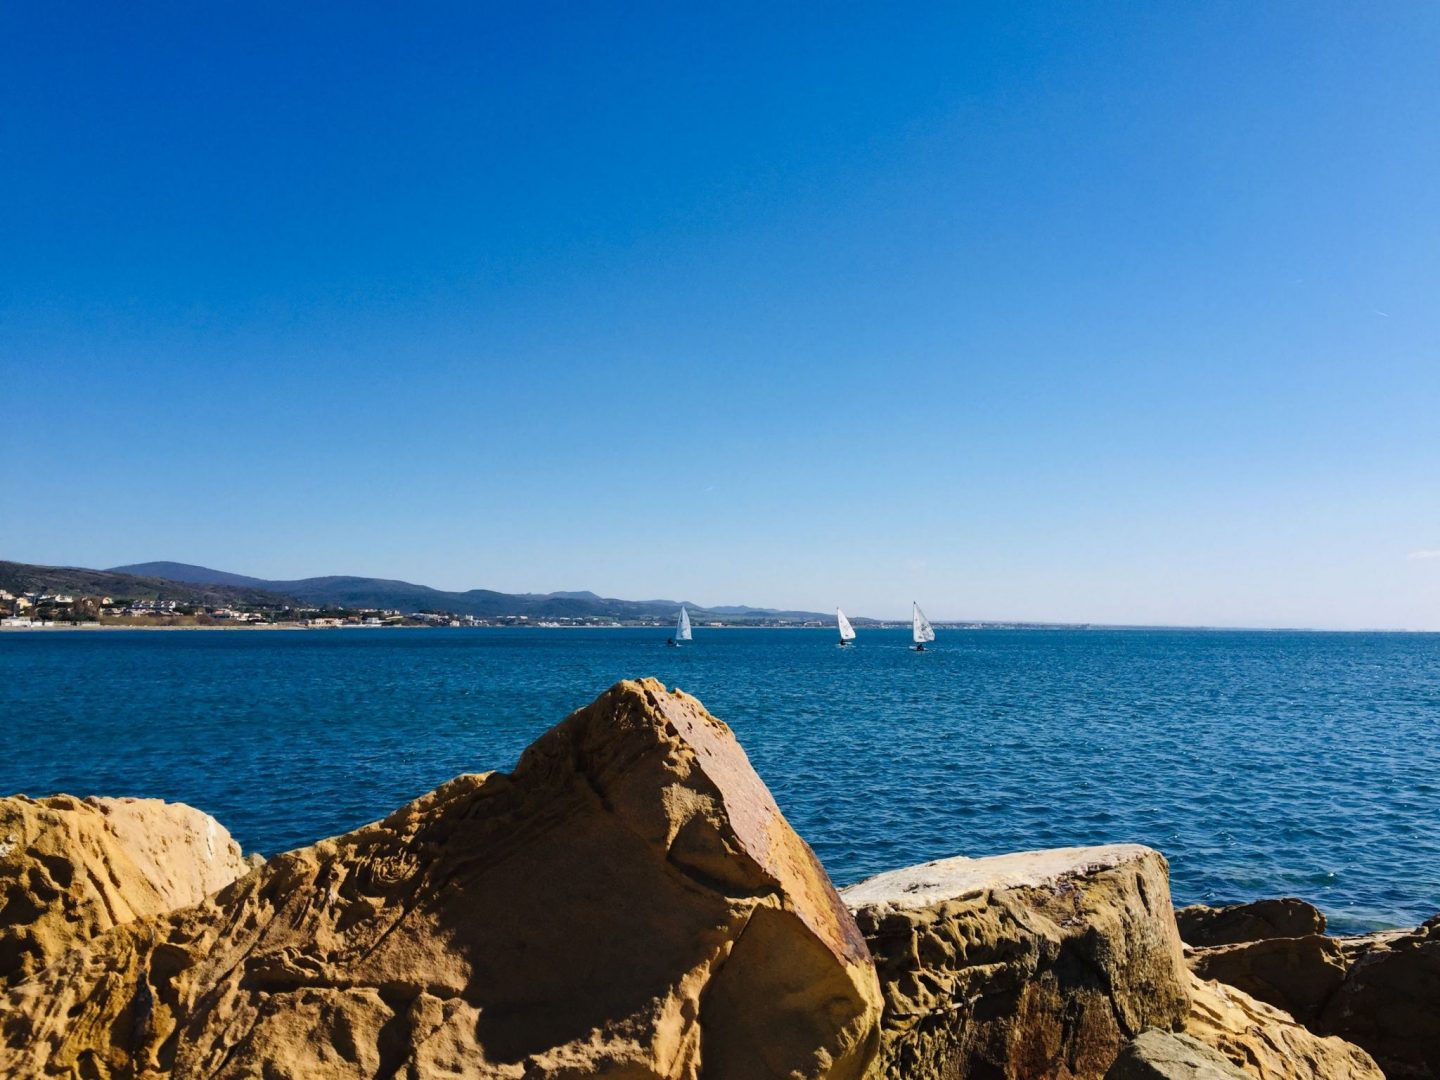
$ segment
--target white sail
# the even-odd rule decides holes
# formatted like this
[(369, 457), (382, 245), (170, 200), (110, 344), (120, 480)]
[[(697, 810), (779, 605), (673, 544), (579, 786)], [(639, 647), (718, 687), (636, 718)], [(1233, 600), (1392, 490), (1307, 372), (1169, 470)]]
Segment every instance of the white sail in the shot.
[(850, 622), (843, 612), (837, 607), (836, 611), (837, 617), (837, 623), (840, 641), (845, 642), (853, 641), (856, 636), (855, 632)]
[(916, 644), (935, 641), (935, 634), (933, 628), (923, 613), (919, 608), (917, 603), (912, 602), (913, 609), (912, 626), (913, 639)]
[(682, 604), (678, 617), (676, 633), (675, 637), (677, 641), (687, 641), (692, 640), (692, 634), (690, 621), (687, 610)]

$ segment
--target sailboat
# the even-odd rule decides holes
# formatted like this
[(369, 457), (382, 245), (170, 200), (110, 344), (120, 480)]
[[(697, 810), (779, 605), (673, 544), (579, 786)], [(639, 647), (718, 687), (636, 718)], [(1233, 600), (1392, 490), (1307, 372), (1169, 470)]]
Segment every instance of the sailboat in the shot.
[(839, 645), (843, 647), (848, 646), (855, 640), (856, 634), (850, 622), (843, 612), (837, 607), (836, 612), (839, 637)]
[(677, 620), (675, 636), (667, 641), (667, 645), (674, 647), (678, 646), (680, 642), (687, 642), (692, 640), (692, 633), (690, 621), (686, 607), (682, 604)]
[(935, 641), (935, 633), (929, 621), (919, 607), (917, 602), (912, 602), (912, 634), (915, 651), (925, 651), (925, 643)]

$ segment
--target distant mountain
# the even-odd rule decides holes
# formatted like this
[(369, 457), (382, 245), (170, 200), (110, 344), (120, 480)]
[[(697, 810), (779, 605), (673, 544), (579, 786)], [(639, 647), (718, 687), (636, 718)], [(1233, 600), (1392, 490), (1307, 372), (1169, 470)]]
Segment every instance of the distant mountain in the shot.
[[(480, 617), (524, 616), (536, 620), (560, 618), (594, 618), (622, 620), (674, 619), (682, 602), (670, 600), (631, 601), (602, 597), (588, 591), (535, 594), (509, 594), (481, 588), (455, 593), (397, 580), (349, 576), (328, 576), (286, 581), (261, 579), (179, 562), (150, 562), (114, 568), (111, 572), (165, 578), (194, 585), (256, 588), (293, 598), (310, 606), (393, 609), (408, 613), (420, 611), (443, 611)], [(719, 617), (729, 622), (761, 622), (771, 620), (798, 622), (831, 618), (820, 613), (748, 607), (705, 608), (685, 602), (697, 622)]]
[(240, 587), (265, 588), (267, 583), (260, 579), (179, 562), (158, 561), (110, 568), (110, 572), (119, 573), (198, 584), (228, 585)]
[[(296, 602), (292, 597), (252, 587), (204, 582), (192, 582), (149, 575), (66, 567), (55, 567), (0, 561), (0, 587), (13, 593), (36, 592), (99, 596), (108, 595), (120, 600), (163, 599), (214, 606), (285, 606)], [(229, 575), (236, 580), (252, 580)]]

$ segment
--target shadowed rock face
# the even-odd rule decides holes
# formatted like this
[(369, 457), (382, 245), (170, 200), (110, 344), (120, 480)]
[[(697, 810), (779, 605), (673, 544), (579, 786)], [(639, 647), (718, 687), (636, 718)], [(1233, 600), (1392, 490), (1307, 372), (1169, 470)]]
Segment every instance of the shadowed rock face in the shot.
[(1385, 931), (1367, 936), (1332, 938), (1313, 935), (1292, 938), (1274, 937), (1239, 944), (1193, 949), (1186, 961), (1199, 978), (1217, 980), (1284, 1011), (1320, 1036), (1337, 1035), (1369, 1051), (1391, 1080), (1431, 1080), (1440, 1075), (1440, 920), (1439, 916), (1414, 931)]
[(1272, 938), (1239, 944), (1194, 950), (1186, 960), (1199, 978), (1218, 980), (1285, 1011), (1312, 1030), (1317, 1030), (1317, 1022), (1326, 1004), (1345, 979), (1346, 963), (1341, 944), (1337, 939), (1312, 935), (1299, 938)]
[(1289, 938), (1323, 934), (1326, 928), (1326, 917), (1314, 906), (1295, 898), (1278, 898), (1220, 907), (1194, 905), (1176, 910), (1176, 917), (1181, 938), (1188, 945), (1200, 947), (1227, 945), (1278, 938)]
[(77, 945), (126, 922), (196, 903), (250, 870), (238, 846), (213, 818), (189, 806), (150, 799), (77, 798), (61, 795), (38, 800), (20, 796), (0, 799), (0, 988), (23, 981)]
[(1432, 1080), (1440, 1075), (1440, 915), (1412, 931), (1383, 933), (1339, 941), (1351, 963), (1344, 980), (1329, 999), (1318, 1021), (1320, 1027), (1367, 1048), (1381, 1064), (1390, 1080)]
[(743, 1080), (815, 1077), (858, 1080), (874, 1055), (880, 995), (864, 941), (811, 851), (789, 828), (730, 732), (693, 699), (649, 680), (619, 684), (536, 741), (512, 773), (462, 776), (370, 827), (280, 856), (197, 907), (121, 927), (11, 991), (3, 1006), (0, 1076), (321, 1078), (437, 1076)]
[(1186, 1022), (1186, 1033), (1219, 1051), (1255, 1080), (1387, 1080), (1366, 1051), (1339, 1038), (1317, 1036), (1285, 1013), (1224, 984), (1191, 976), (1191, 1010)]
[(1170, 903), (1167, 866), (1158, 852), (1132, 845), (1037, 852), (983, 859), (951, 859), (881, 875), (843, 891), (875, 956), (885, 997), (879, 1074), (894, 1080), (990, 1080), (1059, 1080), (1103, 1077), (1124, 1044), (1148, 1027), (1178, 1028), (1187, 1014), (1187, 978)]

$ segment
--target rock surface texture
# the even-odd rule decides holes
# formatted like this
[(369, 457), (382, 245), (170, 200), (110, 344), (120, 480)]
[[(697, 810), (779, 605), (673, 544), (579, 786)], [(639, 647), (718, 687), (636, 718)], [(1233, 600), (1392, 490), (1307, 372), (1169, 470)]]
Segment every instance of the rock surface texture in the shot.
[(1028, 1080), (1104, 1077), (1123, 1045), (1149, 1027), (1178, 1028), (1188, 1014), (1188, 980), (1171, 907), (1166, 862), (1158, 853), (1138, 845), (1054, 850), (982, 859), (951, 859), (884, 874), (843, 891), (875, 957), (885, 997), (878, 1075), (895, 1080), (963, 1080), (969, 1078)]
[(1433, 1080), (1440, 1077), (1440, 915), (1412, 931), (1382, 933), (1362, 938), (1338, 939), (1350, 963), (1344, 980), (1327, 1001), (1317, 1025), (1366, 1048), (1383, 1067), (1389, 1080)]
[(880, 993), (864, 940), (813, 854), (786, 823), (729, 730), (693, 699), (648, 680), (619, 684), (545, 734), (525, 752), (513, 773), (462, 776), (372, 826), (276, 858), (193, 908), (122, 926), (13, 989), (0, 1005), (0, 1075), (294, 1080), (409, 1077), (749, 1080), (862, 1077), (876, 1052)]
[(1185, 1027), (1186, 1033), (1219, 1051), (1251, 1077), (1261, 1080), (1386, 1080), (1384, 1075), (1366, 1051), (1339, 1038), (1317, 1036), (1285, 1013), (1224, 984), (1194, 978), (1190, 988), (1192, 1005)]
[(77, 798), (61, 795), (38, 800), (17, 796), (0, 799), (0, 988), (23, 981), (74, 947), (126, 922), (196, 903), (250, 870), (238, 846), (213, 818), (189, 806), (152, 799)]
[(1126, 1046), (1105, 1076), (1105, 1080), (1246, 1080), (1246, 1074), (1221, 1054), (1190, 1036), (1150, 1028)]
[(1186, 944), (1194, 946), (1219, 946), (1277, 938), (1288, 938), (1323, 934), (1326, 928), (1326, 917), (1314, 906), (1295, 898), (1279, 898), (1219, 907), (1194, 905), (1176, 910), (1176, 918), (1181, 938)]
[(1291, 938), (1275, 937), (1245, 943), (1190, 950), (1186, 961), (1199, 978), (1218, 980), (1289, 1014), (1316, 1034), (1339, 1036), (1369, 1051), (1391, 1080), (1435, 1080), (1440, 1077), (1440, 920), (1439, 916), (1414, 931), (1390, 931), (1359, 937), (1335, 938), (1312, 935)]
[(1338, 939), (1314, 935), (1295, 938), (1272, 938), (1238, 944), (1193, 950), (1186, 959), (1199, 978), (1218, 980), (1282, 1010), (1313, 1030), (1317, 1030), (1322, 1011), (1345, 980), (1348, 963)]

